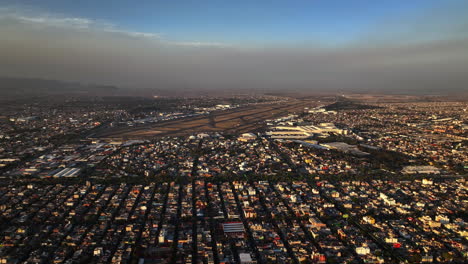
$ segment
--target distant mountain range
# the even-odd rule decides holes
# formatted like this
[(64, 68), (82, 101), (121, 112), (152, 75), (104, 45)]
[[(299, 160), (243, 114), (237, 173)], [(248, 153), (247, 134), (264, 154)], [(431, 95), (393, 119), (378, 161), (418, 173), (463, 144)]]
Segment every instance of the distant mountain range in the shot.
[(104, 85), (84, 84), (76, 82), (72, 82), (53, 80), (34, 78), (24, 78), (0, 77), (0, 93), (3, 96), (37, 96), (65, 94), (88, 95), (112, 95), (119, 91), (119, 88), (114, 86)]
[[(268, 90), (262, 89), (258, 90), (241, 87), (237, 88), (223, 89), (192, 89), (188, 87), (159, 87), (157, 83), (153, 88), (139, 88), (119, 87), (110, 85), (92, 84), (86, 84), (77, 82), (54, 80), (38, 78), (0, 77), (0, 100), (4, 99), (8, 100), (12, 99), (36, 97), (43, 97), (61, 95), (84, 96), (120, 96), (143, 97), (166, 96), (194, 97), (205, 96), (220, 96), (244, 94), (261, 94), (292, 97), (320, 96), (342, 94), (380, 95), (384, 94), (388, 95), (431, 96), (431, 100), (436, 100), (442, 98), (449, 99), (464, 100), (468, 100), (468, 94), (464, 91), (460, 91), (448, 90), (443, 93), (433, 91), (428, 89), (423, 92), (416, 90), (398, 90), (387, 91), (379, 90), (359, 91), (332, 89), (325, 91), (289, 88), (285, 90), (272, 89)], [(397, 100), (402, 100), (398, 96)]]

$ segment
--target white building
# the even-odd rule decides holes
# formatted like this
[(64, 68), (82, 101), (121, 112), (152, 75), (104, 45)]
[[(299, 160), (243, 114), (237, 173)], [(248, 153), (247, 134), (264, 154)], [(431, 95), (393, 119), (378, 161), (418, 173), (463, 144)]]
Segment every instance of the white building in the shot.
[(425, 165), (427, 166), (407, 166), (402, 169), (402, 173), (409, 174), (418, 174), (416, 173), (423, 174), (440, 174), (440, 169), (437, 168), (433, 166)]
[(346, 130), (340, 129), (336, 127), (333, 123), (322, 123), (318, 125), (298, 126), (276, 126), (270, 131), (266, 132), (266, 135), (272, 138), (281, 138), (300, 139), (304, 139), (312, 136), (315, 134), (324, 134), (328, 133), (341, 134), (346, 134)]

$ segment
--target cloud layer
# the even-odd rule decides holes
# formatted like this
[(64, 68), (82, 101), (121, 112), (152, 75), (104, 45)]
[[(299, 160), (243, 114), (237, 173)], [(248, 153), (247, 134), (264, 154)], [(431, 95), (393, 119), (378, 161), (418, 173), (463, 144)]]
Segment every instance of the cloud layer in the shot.
[[(0, 75), (34, 77), (111, 84), (130, 87), (169, 89), (239, 89), (333, 91), (362, 91), (427, 92), (466, 91), (468, 83), (468, 38), (464, 21), (452, 26), (456, 31), (437, 35), (420, 35), (410, 30), (395, 32), (372, 33), (353, 43), (334, 47), (314, 46), (309, 43), (300, 46), (264, 47), (235, 46), (222, 43), (186, 42), (175, 42), (157, 33), (134, 32), (121, 29), (109, 23), (87, 19), (44, 14), (40, 15), (0, 8), (0, 59), (2, 63)], [(427, 27), (417, 23), (418, 32), (432, 32)]]

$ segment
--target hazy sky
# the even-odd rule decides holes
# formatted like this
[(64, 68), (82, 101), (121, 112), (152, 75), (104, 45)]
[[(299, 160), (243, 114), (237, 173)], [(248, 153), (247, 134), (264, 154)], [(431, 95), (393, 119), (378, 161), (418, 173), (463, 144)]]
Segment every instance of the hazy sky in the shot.
[(157, 1), (151, 0), (129, 1), (108, 1), (24, 0), (4, 1), (0, 2), (0, 75), (33, 77), (121, 85), (121, 86), (172, 89), (233, 89), (237, 88), (260, 89), (358, 90), (365, 91), (391, 90), (404, 92), (409, 90), (430, 91), (468, 91), (468, 1), (431, 0), (373, 1), (311, 0), (225, 1), (221, 0), (201, 1)]

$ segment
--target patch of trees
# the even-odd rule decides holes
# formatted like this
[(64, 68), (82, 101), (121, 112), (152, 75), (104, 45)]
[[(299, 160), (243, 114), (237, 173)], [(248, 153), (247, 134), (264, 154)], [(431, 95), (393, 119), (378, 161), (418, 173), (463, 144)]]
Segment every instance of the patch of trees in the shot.
[(332, 104), (325, 106), (325, 108), (327, 111), (348, 110), (358, 110), (373, 109), (377, 109), (381, 108), (381, 107), (370, 105), (362, 104), (351, 101), (339, 101)]

